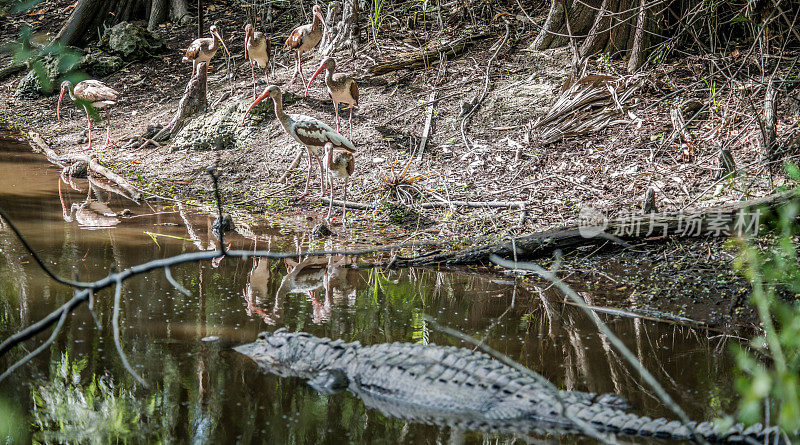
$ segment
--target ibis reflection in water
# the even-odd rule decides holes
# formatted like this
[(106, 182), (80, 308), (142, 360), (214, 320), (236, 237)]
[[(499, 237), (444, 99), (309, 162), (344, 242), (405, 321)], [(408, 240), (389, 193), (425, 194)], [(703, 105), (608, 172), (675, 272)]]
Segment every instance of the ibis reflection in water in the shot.
[[(347, 267), (352, 263), (352, 259), (342, 256), (306, 257), (299, 259), (286, 258), (277, 264), (266, 258), (254, 258), (246, 283), (242, 292), (249, 316), (256, 315), (269, 325), (279, 324), (283, 315), (285, 299), (291, 295), (305, 295), (313, 306), (312, 321), (318, 324), (330, 319), (333, 305), (342, 301), (348, 306), (354, 306), (359, 275), (357, 270)], [(272, 284), (274, 275), (280, 273), (275, 269), (282, 264), (286, 272), (276, 290)]]

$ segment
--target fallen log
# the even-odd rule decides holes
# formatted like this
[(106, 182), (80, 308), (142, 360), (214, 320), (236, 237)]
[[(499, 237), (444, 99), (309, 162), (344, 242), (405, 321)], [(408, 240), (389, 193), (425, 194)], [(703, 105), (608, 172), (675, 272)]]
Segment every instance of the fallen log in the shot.
[(99, 175), (104, 177), (126, 191), (134, 201), (138, 201), (141, 197), (141, 193), (125, 179), (98, 163), (96, 159), (92, 157), (81, 155), (59, 155), (45, 142), (41, 135), (32, 131), (28, 131), (28, 138), (31, 143), (33, 150), (45, 154), (49, 161), (63, 168), (67, 164), (73, 164), (77, 162), (84, 162), (88, 165), (88, 169)]
[(800, 191), (794, 190), (768, 196), (764, 198), (682, 212), (657, 213), (633, 215), (612, 220), (581, 218), (584, 222), (577, 225), (535, 233), (496, 243), (473, 247), (458, 251), (396, 260), (394, 266), (399, 267), (482, 264), (488, 264), (490, 255), (497, 255), (505, 258), (534, 259), (550, 255), (557, 250), (573, 250), (584, 247), (595, 247), (609, 242), (625, 245), (631, 241), (661, 241), (678, 237), (687, 238), (708, 237), (757, 236), (761, 216), (791, 201), (800, 201)]
[[(425, 209), (438, 208), (458, 207), (481, 208), (513, 208), (521, 210), (525, 210), (526, 206), (525, 202), (519, 201), (487, 201), (483, 202), (475, 201), (463, 201), (456, 200), (452, 201), (437, 201), (408, 206), (413, 209), (417, 207)], [(375, 203), (367, 204), (349, 201), (345, 202), (337, 199), (333, 200), (335, 206), (340, 206), (344, 205), (348, 208), (360, 210), (373, 210), (377, 208), (379, 204)], [(318, 199), (325, 204), (329, 204), (331, 200), (325, 196)]]
[(24, 70), (26, 67), (26, 63), (14, 63), (4, 68), (0, 69), (0, 81), (4, 80), (5, 78)]
[[(334, 198), (333, 203), (334, 206), (346, 206), (346, 208), (354, 209), (359, 210), (372, 210), (376, 207), (370, 204), (366, 204), (348, 201), (342, 201)], [(319, 199), (323, 204), (328, 205), (330, 204), (330, 198), (326, 197), (320, 197)]]
[(474, 42), (488, 37), (492, 35), (491, 33), (482, 33), (484, 34), (473, 35), (460, 38), (449, 44), (437, 48), (422, 52), (415, 52), (399, 54), (395, 59), (390, 62), (377, 64), (367, 69), (367, 72), (373, 75), (381, 75), (402, 69), (412, 69), (427, 66), (431, 66), (439, 61), (443, 56), (450, 58), (463, 52), (468, 46)]

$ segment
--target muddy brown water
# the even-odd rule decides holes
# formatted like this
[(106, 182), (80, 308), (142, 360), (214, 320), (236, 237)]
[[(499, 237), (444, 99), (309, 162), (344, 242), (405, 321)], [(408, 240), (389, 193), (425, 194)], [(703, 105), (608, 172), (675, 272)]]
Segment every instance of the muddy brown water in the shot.
[[(397, 341), (463, 345), (433, 329), (420, 317), (426, 313), (441, 323), (486, 340), (488, 344), (548, 378), (560, 388), (622, 394), (641, 415), (672, 417), (583, 314), (572, 306), (562, 305), (556, 292), (531, 293), (512, 278), (458, 271), (408, 270), (388, 272), (346, 269), (343, 257), (301, 261), (231, 260), (182, 265), (172, 269), (172, 276), (192, 293), (188, 298), (174, 289), (160, 271), (127, 280), (122, 289), (121, 340), (130, 362), (150, 385), (142, 388), (125, 371), (111, 341), (113, 292), (100, 291), (93, 306), (100, 328), (85, 305), (69, 317), (53, 345), (0, 384), (0, 414), (17, 416), (21, 440), (102, 443), (119, 437), (129, 442), (261, 443), (414, 443), (515, 441), (516, 435), (452, 431), (449, 427), (417, 424), (382, 416), (348, 392), (324, 397), (298, 379), (261, 374), (253, 363), (235, 353), (200, 341), (204, 337), (214, 335), (235, 341), (252, 341), (260, 331), (284, 328), (369, 344)], [(43, 259), (61, 275), (91, 279), (156, 258), (213, 247), (212, 218), (163, 202), (134, 203), (85, 179), (61, 182), (59, 170), (20, 144), (4, 140), (0, 146), (0, 207), (5, 209)], [(602, 315), (692, 418), (705, 420), (733, 410), (732, 361), (727, 346), (704, 331), (665, 323)], [(0, 338), (4, 338), (48, 314), (72, 296), (71, 290), (46, 278), (4, 224), (0, 228)], [(294, 250), (303, 234), (262, 226), (246, 237), (235, 233), (227, 238), (234, 248)], [(5, 369), (47, 337), (43, 334), (0, 359), (0, 369)], [(548, 437), (563, 443), (592, 442), (576, 436)], [(117, 216), (127, 207), (134, 216)]]

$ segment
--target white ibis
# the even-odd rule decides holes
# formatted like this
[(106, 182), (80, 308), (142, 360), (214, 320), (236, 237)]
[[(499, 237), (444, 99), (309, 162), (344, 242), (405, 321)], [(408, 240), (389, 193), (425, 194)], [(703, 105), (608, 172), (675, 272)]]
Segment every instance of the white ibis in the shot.
[(119, 94), (117, 91), (96, 80), (83, 80), (73, 87), (71, 81), (65, 80), (61, 85), (57, 108), (57, 117), (60, 122), (60, 108), (65, 92), (68, 92), (70, 99), (74, 102), (78, 102), (84, 109), (86, 113), (88, 125), (88, 149), (92, 149), (92, 134), (91, 136), (92, 123), (91, 118), (87, 104), (91, 104), (94, 109), (105, 109), (107, 121), (107, 135), (105, 149), (110, 141), (110, 108), (116, 104)]
[(332, 57), (325, 57), (317, 70), (310, 79), (306, 88), (305, 95), (307, 96), (309, 87), (318, 74), (324, 69), (326, 69), (325, 82), (328, 92), (335, 106), (337, 131), (340, 129), (340, 124), (338, 111), (339, 103), (344, 103), (349, 105), (350, 111), (350, 117), (349, 121), (350, 127), (350, 136), (352, 139), (352, 123), (353, 107), (358, 105), (359, 92), (357, 83), (350, 75), (343, 73), (335, 73), (336, 63)]
[(313, 10), (313, 23), (299, 26), (291, 32), (284, 45), (283, 51), (292, 50), (296, 52), (296, 58), (295, 70), (291, 79), (290, 84), (295, 82), (298, 71), (304, 84), (306, 84), (302, 70), (301, 59), (302, 54), (313, 49), (319, 42), (323, 35), (323, 28), (326, 33), (328, 31), (323, 19), (321, 9), (318, 5), (314, 5)]
[(189, 46), (182, 60), (185, 62), (192, 61), (193, 65), (192, 76), (194, 76), (197, 66), (202, 62), (209, 62), (215, 55), (221, 43), (226, 53), (231, 56), (215, 25), (209, 27), (212, 37), (195, 39)]
[(271, 45), (269, 40), (264, 33), (255, 31), (251, 24), (245, 25), (245, 58), (250, 60), (251, 67), (251, 72), (253, 80), (253, 97), (255, 100), (256, 94), (256, 83), (254, 71), (255, 66), (265, 70), (265, 77), (269, 72), (268, 65), (271, 52)]
[(323, 165), (326, 172), (326, 177), (330, 191), (330, 197), (328, 213), (326, 219), (330, 221), (332, 211), (334, 196), (334, 188), (331, 176), (332, 175), (344, 180), (342, 225), (346, 225), (346, 208), (347, 186), (350, 177), (354, 171), (355, 161), (352, 150), (346, 149), (335, 149), (332, 143), (328, 142), (324, 145), (325, 153), (323, 159)]
[(315, 157), (320, 167), (321, 191), (323, 197), (325, 184), (322, 178), (322, 166), (319, 158), (320, 150), (329, 141), (335, 149), (346, 150), (352, 153), (356, 151), (354, 144), (335, 130), (317, 119), (309, 116), (298, 114), (287, 115), (283, 110), (282, 97), (282, 92), (278, 86), (270, 84), (248, 109), (242, 120), (242, 125), (251, 110), (259, 103), (267, 97), (272, 98), (276, 116), (287, 133), (300, 144), (306, 147), (309, 158), (309, 169), (304, 191), (298, 198), (302, 198), (308, 194), (308, 188), (313, 168), (310, 157)]

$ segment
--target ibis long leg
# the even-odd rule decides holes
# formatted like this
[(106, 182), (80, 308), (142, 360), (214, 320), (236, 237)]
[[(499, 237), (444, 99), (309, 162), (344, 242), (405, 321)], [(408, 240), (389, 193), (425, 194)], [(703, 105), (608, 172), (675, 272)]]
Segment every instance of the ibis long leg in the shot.
[(92, 125), (91, 118), (87, 107), (84, 104), (84, 109), (86, 113), (88, 125), (88, 146), (87, 150), (90, 150), (92, 147), (92, 134), (91, 136)]
[(107, 149), (110, 142), (110, 110), (107, 106), (106, 111), (107, 128), (106, 139), (105, 144), (103, 148)]
[(326, 189), (326, 185), (324, 179), (323, 168), (322, 163), (319, 156), (315, 155), (320, 171), (320, 178), (321, 192), (320, 197), (324, 197), (324, 196)]
[(297, 75), (298, 71), (298, 66), (300, 59), (299, 50), (295, 52), (296, 57), (293, 75), (290, 81), (290, 84), (294, 84), (296, 80)]
[(312, 154), (310, 149), (307, 146), (306, 149), (308, 156), (308, 171), (304, 189), (303, 193), (296, 198), (301, 199), (308, 195), (309, 191), (309, 185), (313, 167), (312, 162)]
[(335, 112), (336, 116), (336, 127), (338, 133), (340, 130), (340, 122), (338, 110), (338, 102), (334, 101)]
[(253, 85), (253, 98), (255, 101), (256, 97), (256, 83), (254, 71), (254, 65), (251, 60), (251, 70)]
[(345, 179), (343, 187), (344, 187), (343, 196), (343, 202), (342, 206), (343, 206), (342, 226), (344, 227), (346, 224), (346, 210), (347, 192), (347, 188), (349, 180), (349, 176), (348, 175)]
[(350, 108), (349, 126), (350, 128), (350, 138), (352, 141), (352, 127), (353, 110), (353, 106), (351, 103)]
[(306, 84), (306, 83), (302, 69), (301, 55), (298, 51), (298, 67), (303, 86), (307, 85)]
[(334, 198), (334, 188), (333, 184), (330, 180), (330, 175), (328, 175), (328, 178), (330, 190), (330, 195), (329, 207), (326, 219), (329, 223), (331, 219), (331, 217)]

